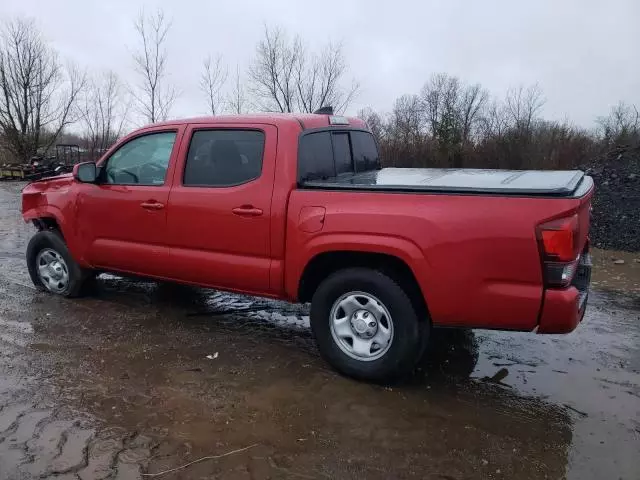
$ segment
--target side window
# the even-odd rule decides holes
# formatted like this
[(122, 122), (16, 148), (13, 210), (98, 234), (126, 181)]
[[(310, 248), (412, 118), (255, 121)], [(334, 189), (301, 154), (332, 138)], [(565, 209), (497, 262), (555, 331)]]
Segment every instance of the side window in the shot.
[(301, 138), (299, 154), (299, 180), (310, 180), (328, 178), (335, 176), (335, 167), (332, 148), (331, 138), (329, 132), (319, 132), (305, 135)]
[(265, 138), (263, 132), (254, 130), (198, 130), (192, 136), (186, 162), (183, 180), (184, 186), (204, 186), (221, 187), (239, 185), (259, 178), (262, 171), (263, 155)]
[(332, 136), (336, 175), (349, 172), (353, 173), (354, 169), (352, 160), (350, 143), (349, 138), (349, 133), (343, 132), (345, 133), (334, 133)]
[(353, 131), (351, 133), (351, 137), (355, 167), (356, 172), (375, 170), (380, 168), (380, 160), (376, 144), (373, 135), (367, 132)]
[(108, 158), (102, 174), (103, 182), (108, 184), (145, 185), (163, 185), (176, 136), (176, 132), (162, 132), (150, 134), (135, 138), (122, 146)]

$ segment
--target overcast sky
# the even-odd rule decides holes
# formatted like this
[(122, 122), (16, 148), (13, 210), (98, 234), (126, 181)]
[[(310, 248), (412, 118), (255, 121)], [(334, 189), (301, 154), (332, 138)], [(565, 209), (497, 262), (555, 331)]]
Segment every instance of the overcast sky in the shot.
[(480, 82), (495, 95), (503, 96), (509, 86), (540, 84), (546, 99), (543, 115), (552, 119), (569, 118), (583, 126), (591, 126), (596, 116), (604, 114), (619, 100), (640, 104), (640, 0), (473, 0), (409, 1), (345, 0), (341, 1), (237, 0), (233, 1), (197, 0), (141, 2), (118, 0), (1, 0), (0, 19), (15, 16), (33, 17), (45, 36), (63, 56), (92, 71), (112, 69), (128, 82), (135, 82), (130, 54), (138, 42), (131, 22), (140, 9), (161, 7), (173, 21), (168, 44), (171, 80), (183, 92), (172, 111), (173, 118), (207, 113), (205, 103), (197, 88), (202, 60), (207, 54), (222, 54), (234, 71), (237, 63), (242, 70), (249, 64), (265, 24), (282, 27), (292, 34), (300, 34), (313, 49), (331, 41), (342, 41), (349, 67), (349, 75), (361, 83), (361, 91), (349, 112), (368, 106), (382, 112), (389, 111), (397, 97), (405, 93), (416, 93), (433, 72), (447, 72), (469, 82)]

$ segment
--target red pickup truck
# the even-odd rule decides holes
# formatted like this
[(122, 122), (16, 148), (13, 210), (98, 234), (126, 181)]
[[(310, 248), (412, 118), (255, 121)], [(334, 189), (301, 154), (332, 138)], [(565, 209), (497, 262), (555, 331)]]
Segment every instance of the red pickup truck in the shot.
[(584, 315), (591, 268), (587, 245), (593, 180), (579, 171), (523, 171), (381, 168), (375, 139), (361, 120), (324, 114), (227, 116), (166, 122), (137, 130), (113, 146), (97, 163), (76, 164), (73, 173), (30, 183), (22, 192), (22, 216), (39, 230), (27, 246), (27, 265), (35, 286), (66, 297), (79, 296), (86, 281), (98, 272), (109, 271), (298, 302), (311, 302), (311, 325), (321, 353), (337, 370), (354, 377), (380, 381), (411, 369), (424, 349), (432, 327), (463, 327), (559, 333), (572, 332)]

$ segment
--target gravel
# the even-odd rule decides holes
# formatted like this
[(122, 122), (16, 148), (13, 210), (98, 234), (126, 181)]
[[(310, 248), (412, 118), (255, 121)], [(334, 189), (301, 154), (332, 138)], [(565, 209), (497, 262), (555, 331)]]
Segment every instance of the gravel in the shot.
[(591, 226), (591, 234), (592, 244), (599, 248), (627, 251), (640, 251), (640, 146), (633, 148), (622, 148), (612, 152), (600, 161), (584, 168), (587, 173), (593, 177), (596, 189), (593, 204), (593, 216)]

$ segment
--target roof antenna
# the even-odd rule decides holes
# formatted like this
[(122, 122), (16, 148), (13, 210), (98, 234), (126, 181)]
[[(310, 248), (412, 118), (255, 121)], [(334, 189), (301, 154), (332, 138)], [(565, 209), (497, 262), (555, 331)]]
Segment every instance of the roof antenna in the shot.
[(315, 114), (319, 114), (332, 115), (334, 114), (333, 107), (331, 106), (324, 106), (313, 112)]

